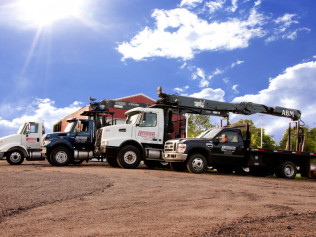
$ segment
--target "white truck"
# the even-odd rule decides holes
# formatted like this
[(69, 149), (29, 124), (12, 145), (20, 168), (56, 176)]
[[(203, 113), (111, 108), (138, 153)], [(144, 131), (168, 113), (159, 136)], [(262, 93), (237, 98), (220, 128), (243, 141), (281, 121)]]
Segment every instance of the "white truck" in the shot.
[(23, 163), (24, 159), (29, 160), (45, 160), (44, 154), (41, 154), (41, 145), (40, 147), (42, 137), (45, 133), (44, 122), (27, 122), (22, 124), (19, 129), (16, 135), (15, 134), (0, 138), (0, 159), (6, 158), (7, 162), (12, 165), (19, 165)]

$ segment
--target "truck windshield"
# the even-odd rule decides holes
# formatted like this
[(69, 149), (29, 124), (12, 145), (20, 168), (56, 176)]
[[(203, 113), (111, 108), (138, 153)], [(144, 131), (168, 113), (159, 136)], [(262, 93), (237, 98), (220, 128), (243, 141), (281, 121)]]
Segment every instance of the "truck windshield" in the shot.
[(70, 132), (75, 124), (76, 124), (74, 120), (73, 122), (68, 122), (68, 123), (65, 129), (64, 128), (64, 132)]
[(199, 138), (205, 138), (212, 139), (223, 129), (219, 128), (216, 128), (208, 130), (200, 135)]
[(22, 134), (23, 131), (26, 124), (25, 122), (24, 124), (22, 124), (18, 130), (17, 134)]
[(135, 113), (133, 113), (128, 115), (126, 120), (126, 124), (135, 124), (137, 121), (137, 117), (138, 119), (139, 112)]

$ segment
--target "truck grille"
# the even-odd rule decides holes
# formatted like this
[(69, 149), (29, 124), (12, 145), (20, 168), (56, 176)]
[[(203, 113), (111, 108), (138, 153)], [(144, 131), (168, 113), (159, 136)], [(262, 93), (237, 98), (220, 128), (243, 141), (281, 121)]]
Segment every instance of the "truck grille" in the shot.
[(164, 152), (172, 152), (176, 150), (176, 143), (174, 142), (166, 142), (164, 148)]

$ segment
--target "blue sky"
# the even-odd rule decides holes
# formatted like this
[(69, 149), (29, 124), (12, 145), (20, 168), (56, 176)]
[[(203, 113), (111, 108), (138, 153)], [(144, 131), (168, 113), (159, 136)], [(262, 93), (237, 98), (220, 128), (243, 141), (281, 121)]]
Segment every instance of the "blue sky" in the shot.
[[(51, 130), (53, 123), (87, 103), (90, 95), (99, 100), (117, 98), (139, 93), (143, 93), (157, 100), (156, 89), (160, 84), (166, 93), (175, 93), (230, 102), (249, 101), (274, 106), (283, 106), (302, 110), (302, 118), (308, 127), (315, 127), (316, 90), (316, 2), (312, 0), (213, 0), (72, 0), (0, 0), (0, 79), (1, 85), (0, 112), (0, 137), (16, 131), (20, 123), (27, 120), (45, 120), (47, 128)], [(278, 141), (287, 125), (288, 120), (264, 116), (264, 126), (269, 134), (274, 136)], [(262, 117), (251, 116), (259, 127)], [(240, 117), (232, 116), (235, 120)]]

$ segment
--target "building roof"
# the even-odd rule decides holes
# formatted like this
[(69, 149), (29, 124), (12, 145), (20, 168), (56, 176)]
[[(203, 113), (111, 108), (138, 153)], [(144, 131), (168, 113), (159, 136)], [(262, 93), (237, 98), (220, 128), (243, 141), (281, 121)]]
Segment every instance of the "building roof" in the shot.
[(124, 97), (113, 99), (114, 100), (126, 100), (131, 98), (140, 97), (144, 97), (153, 102), (157, 101), (152, 98), (142, 93), (137, 93), (139, 94), (136, 94)]

